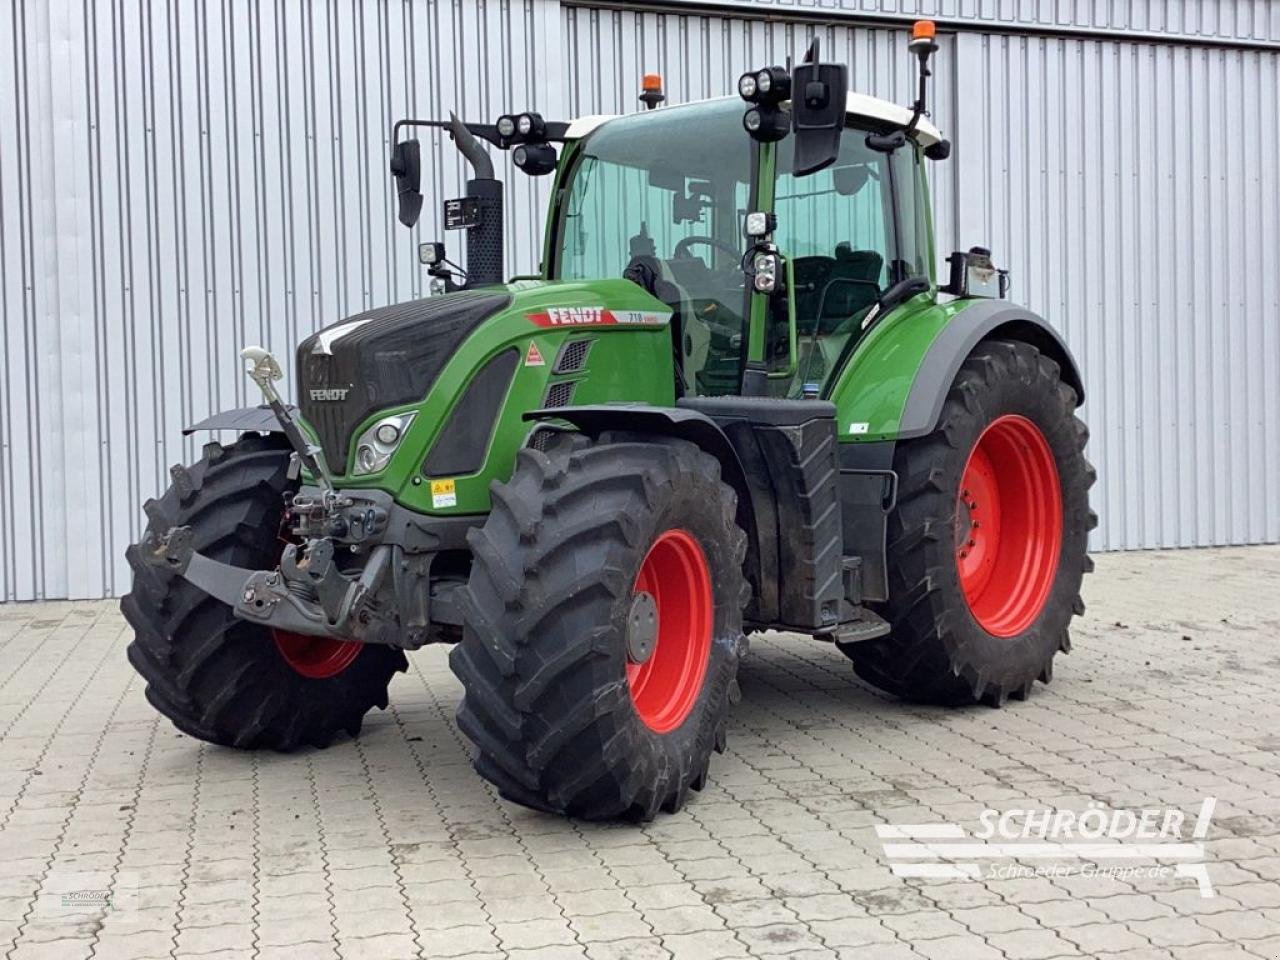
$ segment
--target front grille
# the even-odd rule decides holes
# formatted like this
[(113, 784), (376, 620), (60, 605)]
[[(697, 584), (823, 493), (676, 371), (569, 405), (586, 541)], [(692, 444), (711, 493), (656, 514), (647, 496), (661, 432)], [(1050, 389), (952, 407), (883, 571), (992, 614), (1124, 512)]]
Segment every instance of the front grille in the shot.
[(583, 339), (566, 342), (561, 348), (553, 366), (552, 373), (557, 374), (575, 373), (582, 369), (593, 341), (589, 339)]
[(568, 406), (571, 402), (576, 384), (572, 382), (558, 382), (551, 385), (548, 390), (542, 408), (551, 408)]
[(462, 292), (375, 309), (333, 325), (301, 341), (296, 356), (299, 379), (299, 409), (321, 444), (331, 471), (344, 474), (354, 427), (376, 411), (421, 400), (460, 343), (482, 322), (510, 304), (509, 295), (483, 292)]

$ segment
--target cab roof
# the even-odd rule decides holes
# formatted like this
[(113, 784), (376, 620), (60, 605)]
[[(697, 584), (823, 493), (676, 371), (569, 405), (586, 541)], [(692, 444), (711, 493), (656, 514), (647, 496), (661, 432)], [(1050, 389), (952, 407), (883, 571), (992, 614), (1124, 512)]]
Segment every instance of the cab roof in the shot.
[[(895, 103), (860, 93), (850, 92), (847, 96), (846, 112), (855, 116), (904, 128), (909, 124), (912, 114), (910, 109)], [(565, 133), (565, 139), (578, 139), (585, 136), (602, 125), (620, 116), (616, 115), (591, 115), (578, 118), (570, 123)], [(940, 141), (943, 135), (926, 117), (922, 117), (916, 127), (915, 139), (923, 146), (929, 146)], [(732, 98), (710, 98), (727, 100)], [(709, 102), (705, 100), (689, 102)]]

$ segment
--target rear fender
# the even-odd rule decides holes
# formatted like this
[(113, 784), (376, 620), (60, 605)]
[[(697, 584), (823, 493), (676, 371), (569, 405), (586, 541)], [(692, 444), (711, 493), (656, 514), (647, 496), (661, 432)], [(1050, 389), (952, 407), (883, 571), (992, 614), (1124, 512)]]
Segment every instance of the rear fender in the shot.
[(926, 435), (936, 429), (944, 401), (963, 362), (981, 342), (998, 338), (1030, 343), (1059, 365), (1064, 381), (1075, 390), (1077, 405), (1084, 399), (1083, 383), (1073, 356), (1060, 335), (1042, 318), (1025, 308), (997, 300), (959, 300), (938, 304), (922, 297), (898, 307), (871, 329), (829, 387), (829, 398), (837, 405), (838, 437), (843, 442), (893, 441)]
[(1012, 340), (1026, 342), (1057, 363), (1063, 379), (1075, 391), (1077, 407), (1084, 402), (1083, 383), (1075, 360), (1062, 337), (1044, 319), (1027, 309), (996, 300), (979, 300), (959, 311), (938, 333), (923, 356), (904, 405), (898, 435), (900, 440), (926, 435), (936, 429), (947, 394), (962, 364), (981, 342), (991, 340)]

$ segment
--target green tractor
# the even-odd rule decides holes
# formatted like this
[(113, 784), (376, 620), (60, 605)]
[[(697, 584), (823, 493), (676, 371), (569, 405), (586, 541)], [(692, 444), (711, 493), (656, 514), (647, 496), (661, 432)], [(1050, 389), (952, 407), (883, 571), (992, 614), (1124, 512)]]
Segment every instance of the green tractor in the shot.
[[(848, 92), (847, 66), (821, 62), (816, 42), (801, 63), (743, 74), (735, 97), (665, 107), (658, 77), (646, 77), (638, 113), (555, 122), (527, 112), (486, 124), (405, 119), (396, 124), (392, 161), (402, 222), (414, 225), (422, 205), (417, 127), (446, 127), (474, 170), (464, 197), (444, 204), (445, 227), (466, 232), (465, 275), (438, 242), (419, 246), (434, 295), (343, 319), (300, 342), (295, 359), (296, 407), (276, 393), (281, 368), (265, 349), (243, 351), (265, 404), (215, 415), (189, 429), (238, 432), (234, 444), (207, 443), (197, 464), (174, 467), (168, 492), (146, 504), (147, 532), (128, 552), (134, 584), (121, 605), (136, 634), (127, 651), (153, 705), (183, 731), (214, 744), (285, 750), (357, 734), (368, 709), (388, 706), (388, 685), (411, 649), (445, 641), (464, 692), (457, 723), (476, 747), (475, 768), (512, 802), (578, 817), (650, 819), (705, 786), (712, 751), (722, 751), (748, 634), (773, 628), (834, 644), (868, 683), (909, 700), (960, 705), (1025, 698), (1069, 643), (1093, 523), (1080, 374), (1064, 342), (1041, 318), (1006, 301), (1007, 276), (981, 247), (951, 254), (946, 284), (938, 283), (925, 167), (951, 150), (924, 110), (933, 25), (922, 22), (913, 35), (920, 89), (911, 108)], [(489, 148), (504, 149), (527, 175), (554, 175), (540, 274), (503, 282), (502, 184), (494, 177)]]

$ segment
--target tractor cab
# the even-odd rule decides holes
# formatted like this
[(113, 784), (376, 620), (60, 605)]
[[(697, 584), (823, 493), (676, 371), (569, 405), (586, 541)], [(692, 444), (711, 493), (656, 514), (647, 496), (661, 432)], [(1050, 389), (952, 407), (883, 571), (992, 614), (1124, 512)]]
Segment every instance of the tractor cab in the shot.
[[(726, 97), (616, 118), (592, 118), (569, 125), (568, 135), (580, 137), (566, 158), (548, 231), (543, 270), (551, 281), (624, 275), (670, 305), (679, 395), (707, 396), (739, 393), (746, 365), (753, 295), (766, 299), (765, 356), (769, 396), (796, 397), (821, 390), (841, 353), (885, 290), (913, 276), (932, 282), (927, 186), (923, 169), (924, 151), (942, 141), (937, 131), (925, 121), (905, 148), (886, 152), (869, 148), (865, 138), (908, 126), (911, 112), (884, 101), (849, 93), (844, 134), (831, 165), (807, 174), (796, 172), (793, 153), (743, 137), (741, 100)], [(788, 268), (788, 277), (768, 296), (750, 282), (748, 214), (764, 214), (773, 225), (772, 242)]]

